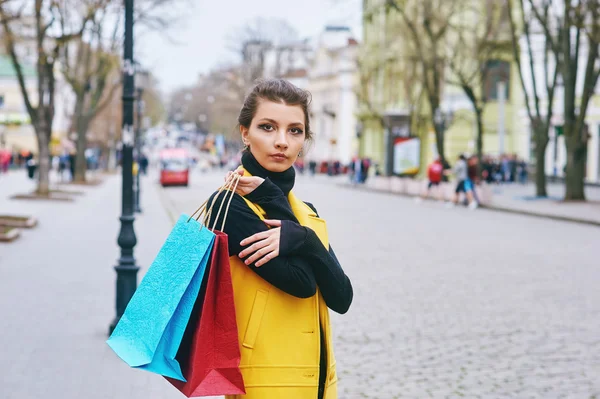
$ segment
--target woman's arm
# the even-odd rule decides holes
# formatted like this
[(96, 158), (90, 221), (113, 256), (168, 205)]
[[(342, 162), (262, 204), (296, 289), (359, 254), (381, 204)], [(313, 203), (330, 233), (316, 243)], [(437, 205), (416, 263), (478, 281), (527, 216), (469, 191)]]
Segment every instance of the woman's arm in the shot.
[[(248, 266), (262, 278), (274, 286), (291, 295), (301, 298), (307, 298), (313, 296), (316, 292), (316, 283), (314, 274), (309, 264), (300, 258), (280, 251), (280, 255), (259, 267), (253, 263)], [(223, 233), (228, 234), (229, 256), (237, 256), (243, 250), (249, 246), (241, 246), (240, 242), (246, 238), (260, 232), (268, 230), (268, 226), (249, 208), (241, 196), (234, 194), (228, 213)], [(212, 227), (217, 212), (224, 196), (222, 192), (216, 200), (208, 225)], [(217, 229), (221, 228), (224, 212), (223, 208), (216, 225)], [(210, 198), (208, 204), (211, 204), (215, 193)]]
[(301, 256), (311, 268), (318, 286), (328, 307), (338, 313), (343, 314), (347, 312), (352, 302), (353, 296), (353, 289), (350, 280), (344, 272), (331, 246), (327, 250), (314, 231), (309, 228), (290, 221), (282, 221), (282, 225), (280, 250), (295, 256)]

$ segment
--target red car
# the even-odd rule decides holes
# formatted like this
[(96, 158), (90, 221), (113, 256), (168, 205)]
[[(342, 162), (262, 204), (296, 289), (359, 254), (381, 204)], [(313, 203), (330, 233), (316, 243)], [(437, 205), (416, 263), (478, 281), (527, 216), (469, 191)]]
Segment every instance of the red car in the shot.
[(160, 184), (164, 187), (170, 185), (179, 185), (188, 186), (189, 182), (189, 170), (190, 160), (188, 152), (184, 149), (177, 148), (175, 149), (166, 149), (161, 151), (160, 156), (160, 163), (161, 167), (160, 176)]

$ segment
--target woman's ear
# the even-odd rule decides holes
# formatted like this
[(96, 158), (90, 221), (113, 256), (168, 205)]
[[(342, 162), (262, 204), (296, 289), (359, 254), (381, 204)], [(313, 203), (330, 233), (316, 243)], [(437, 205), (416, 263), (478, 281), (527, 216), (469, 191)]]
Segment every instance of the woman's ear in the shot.
[(244, 145), (249, 146), (248, 133), (249, 129), (241, 125), (240, 125), (239, 129), (241, 134), (242, 140), (244, 144)]

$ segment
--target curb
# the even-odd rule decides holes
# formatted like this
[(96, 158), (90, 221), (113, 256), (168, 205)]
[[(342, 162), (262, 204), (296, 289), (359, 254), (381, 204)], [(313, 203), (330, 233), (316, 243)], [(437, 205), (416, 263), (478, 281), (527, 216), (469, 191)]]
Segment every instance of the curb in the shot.
[[(488, 205), (480, 205), (478, 208), (499, 212), (509, 213), (533, 217), (554, 220), (589, 225), (600, 227), (600, 221), (591, 220), (571, 217), (558, 215), (554, 215), (542, 213), (538, 213), (527, 211), (498, 206)], [(410, 198), (414, 198), (414, 195), (389, 191), (384, 189), (380, 189), (362, 186), (353, 186), (347, 183), (337, 183), (337, 186), (349, 189), (353, 189), (368, 192), (373, 192)]]

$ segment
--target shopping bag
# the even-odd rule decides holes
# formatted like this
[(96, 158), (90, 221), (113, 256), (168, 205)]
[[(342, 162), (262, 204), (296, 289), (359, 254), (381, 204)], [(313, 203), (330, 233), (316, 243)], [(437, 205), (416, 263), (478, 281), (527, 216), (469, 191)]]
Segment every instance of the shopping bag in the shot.
[[(245, 394), (243, 378), (239, 366), (241, 357), (238, 336), (231, 273), (229, 260), (228, 237), (224, 232), (214, 230), (215, 240), (205, 278), (182, 342), (176, 357), (180, 364), (187, 382), (178, 381), (170, 378), (166, 378), (187, 397)], [(223, 229), (228, 208), (236, 186), (231, 191), (226, 191), (222, 204), (226, 202), (227, 193), (230, 195), (221, 229)], [(218, 220), (219, 211), (214, 223)]]
[(185, 381), (180, 366), (175, 358), (199, 292), (216, 235), (197, 221), (186, 215), (182, 215), (175, 225), (130, 301), (125, 311), (107, 343), (119, 357), (132, 367), (142, 369), (180, 380)]

